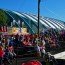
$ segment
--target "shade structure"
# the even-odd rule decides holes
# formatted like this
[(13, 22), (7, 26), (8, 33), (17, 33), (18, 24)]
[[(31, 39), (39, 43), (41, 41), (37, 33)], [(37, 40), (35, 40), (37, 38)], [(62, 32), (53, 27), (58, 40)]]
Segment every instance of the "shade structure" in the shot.
[[(15, 21), (15, 22), (18, 26), (19, 28), (24, 26), (21, 25), (25, 24), (26, 29), (27, 27), (28, 32), (34, 34), (32, 33), (37, 33), (38, 29), (38, 16), (33, 14), (27, 13), (23, 13), (15, 11), (6, 10), (2, 9), (4, 12), (5, 10), (6, 15), (10, 17), (11, 19), (10, 23), (14, 21)], [(61, 30), (65, 30), (65, 22), (60, 20), (48, 17), (40, 16), (39, 28), (41, 29), (39, 29), (40, 31), (40, 32), (50, 28)], [(13, 22), (12, 24), (14, 25)], [(20, 24), (19, 22), (20, 20)], [(0, 10), (1, 10), (1, 9), (0, 8)]]

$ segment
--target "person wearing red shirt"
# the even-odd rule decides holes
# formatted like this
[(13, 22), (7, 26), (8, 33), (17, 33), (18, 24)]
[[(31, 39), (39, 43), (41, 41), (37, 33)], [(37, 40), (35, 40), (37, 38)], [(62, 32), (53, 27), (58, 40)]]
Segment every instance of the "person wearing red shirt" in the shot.
[(0, 65), (2, 65), (2, 60), (4, 55), (4, 51), (1, 45), (0, 47)]
[(24, 65), (42, 65), (39, 61), (35, 60), (30, 60), (32, 61), (29, 61), (25, 63), (21, 64)]

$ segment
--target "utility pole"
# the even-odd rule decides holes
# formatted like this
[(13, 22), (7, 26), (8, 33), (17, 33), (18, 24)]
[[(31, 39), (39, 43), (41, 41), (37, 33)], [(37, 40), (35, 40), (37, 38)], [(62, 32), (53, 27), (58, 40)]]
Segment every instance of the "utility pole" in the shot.
[(40, 31), (39, 33), (39, 28), (40, 16), (40, 4), (41, 0), (38, 0), (38, 38), (39, 36)]

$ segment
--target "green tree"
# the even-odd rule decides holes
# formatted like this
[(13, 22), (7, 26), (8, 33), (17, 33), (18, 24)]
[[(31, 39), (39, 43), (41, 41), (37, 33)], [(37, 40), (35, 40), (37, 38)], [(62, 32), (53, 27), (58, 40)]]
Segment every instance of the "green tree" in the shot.
[(0, 9), (0, 26), (2, 26), (7, 25), (8, 21), (8, 18), (6, 14), (3, 10)]

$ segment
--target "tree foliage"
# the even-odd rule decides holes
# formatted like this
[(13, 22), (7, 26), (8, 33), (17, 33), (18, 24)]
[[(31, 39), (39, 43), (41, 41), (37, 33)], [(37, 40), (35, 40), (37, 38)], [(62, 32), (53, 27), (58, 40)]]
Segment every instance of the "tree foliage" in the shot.
[(0, 9), (0, 26), (7, 25), (8, 21), (8, 18), (6, 14), (3, 10)]

